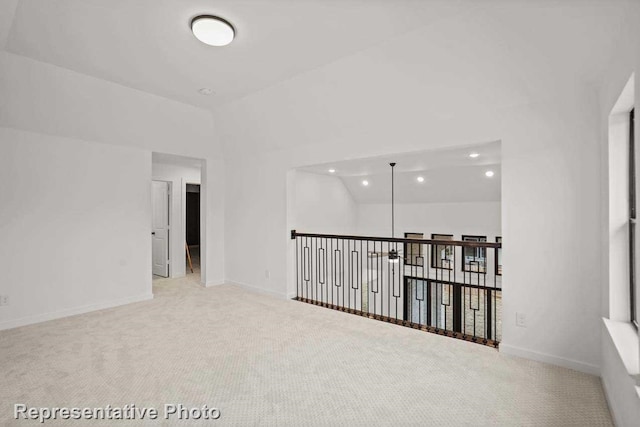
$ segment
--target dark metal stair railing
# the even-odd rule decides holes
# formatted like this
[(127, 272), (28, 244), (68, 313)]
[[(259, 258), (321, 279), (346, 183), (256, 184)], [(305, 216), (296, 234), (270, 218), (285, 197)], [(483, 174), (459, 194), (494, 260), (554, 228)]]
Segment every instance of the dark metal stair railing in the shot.
[[(295, 240), (296, 300), (429, 332), (491, 346), (497, 348), (502, 336), (502, 280), (498, 270), (497, 255), (503, 243), (471, 241), (437, 240), (410, 238), (393, 238), (347, 235), (303, 233), (291, 230), (291, 239)], [(436, 266), (432, 265), (439, 248), (452, 249)], [(483, 248), (473, 251), (473, 257), (465, 256), (465, 248)]]

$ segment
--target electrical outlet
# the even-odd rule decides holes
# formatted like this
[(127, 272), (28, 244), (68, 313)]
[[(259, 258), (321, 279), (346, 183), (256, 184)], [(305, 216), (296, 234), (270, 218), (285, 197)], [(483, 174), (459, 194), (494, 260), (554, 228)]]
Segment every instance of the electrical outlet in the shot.
[(265, 270), (265, 279), (269, 280), (270, 278), (270, 272), (269, 270)]
[(526, 317), (524, 313), (518, 312), (516, 314), (516, 326), (521, 327), (526, 327)]
[(0, 295), (0, 306), (8, 306), (9, 304), (9, 296), (7, 295)]

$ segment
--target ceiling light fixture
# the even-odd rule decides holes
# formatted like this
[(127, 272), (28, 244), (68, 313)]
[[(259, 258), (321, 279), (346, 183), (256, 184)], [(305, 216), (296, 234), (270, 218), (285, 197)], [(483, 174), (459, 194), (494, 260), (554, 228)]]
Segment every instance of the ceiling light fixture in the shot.
[(488, 171), (486, 171), (485, 174), (486, 177), (492, 177), (494, 176), (494, 172), (490, 170)]
[(423, 183), (425, 179), (423, 178), (425, 177), (419, 176), (418, 175), (417, 180), (419, 183)]
[(479, 157), (479, 153), (475, 152), (471, 153), (469, 155), (470, 158), (475, 158)]
[(366, 180), (363, 180), (362, 183), (363, 186), (368, 186), (369, 184), (370, 183)]
[(200, 15), (192, 19), (191, 24), (191, 30), (196, 38), (207, 45), (220, 47), (230, 44), (233, 40), (235, 36), (235, 29), (229, 22), (219, 17), (208, 15)]
[(198, 90), (199, 93), (203, 95), (208, 96), (212, 94), (213, 94), (213, 90), (209, 88), (202, 88)]
[(334, 173), (337, 171), (334, 169), (329, 169), (328, 172), (333, 174)]

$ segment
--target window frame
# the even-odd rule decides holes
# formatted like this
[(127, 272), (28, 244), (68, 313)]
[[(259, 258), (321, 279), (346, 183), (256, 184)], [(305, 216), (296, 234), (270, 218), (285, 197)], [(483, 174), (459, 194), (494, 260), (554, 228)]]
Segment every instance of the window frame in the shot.
[[(485, 274), (487, 273), (487, 252), (486, 248), (479, 248), (484, 251), (484, 271), (474, 271), (465, 269), (466, 263), (465, 251), (466, 247), (462, 246), (462, 260), (461, 264), (462, 272)], [(462, 235), (461, 238), (462, 241), (468, 241), (487, 242), (487, 236), (477, 235)], [(464, 240), (468, 238), (483, 239), (485, 240)]]
[[(448, 267), (437, 267), (436, 262), (435, 256), (436, 252), (435, 248), (441, 246), (449, 246), (453, 248), (451, 252), (455, 251), (455, 247), (452, 245), (432, 245), (431, 251), (430, 262), (431, 268), (435, 269), (446, 270), (453, 270), (454, 266)], [(431, 233), (431, 240), (442, 240), (435, 237), (435, 236), (439, 236), (450, 237), (453, 241), (454, 234), (438, 233)], [(452, 260), (455, 260), (455, 253), (454, 255)]]
[(636, 302), (637, 289), (636, 270), (636, 243), (635, 239), (636, 231), (636, 178), (635, 155), (635, 120), (634, 113), (635, 109), (632, 109), (629, 114), (629, 132), (628, 155), (628, 186), (629, 192), (628, 196), (629, 210), (629, 293), (630, 322), (638, 330), (638, 316)]

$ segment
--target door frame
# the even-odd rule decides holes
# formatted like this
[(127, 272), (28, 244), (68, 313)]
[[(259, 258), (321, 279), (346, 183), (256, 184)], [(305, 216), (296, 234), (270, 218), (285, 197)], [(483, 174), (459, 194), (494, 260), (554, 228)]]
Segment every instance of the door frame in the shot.
[[(219, 217), (210, 218), (208, 205), (210, 198), (208, 194), (211, 188), (207, 181), (208, 172), (210, 172), (209, 162), (203, 158), (188, 157), (169, 153), (153, 152), (151, 158), (151, 180), (171, 182), (171, 207), (170, 211), (172, 239), (170, 246), (171, 256), (170, 267), (170, 279), (185, 277), (187, 269), (183, 260), (185, 256), (184, 243), (186, 235), (185, 220), (186, 204), (185, 200), (186, 188), (186, 183), (200, 184), (200, 258), (200, 283), (204, 286), (210, 286), (223, 283), (221, 278), (211, 279), (213, 273), (223, 274), (223, 266), (219, 265), (218, 258), (212, 262), (207, 259), (208, 250), (220, 251), (221, 247), (217, 243), (210, 249), (211, 237), (208, 232), (214, 222), (216, 231), (222, 233), (222, 225)], [(199, 179), (190, 176), (179, 171), (182, 168), (199, 168)], [(214, 190), (219, 191), (217, 187), (213, 185)]]

